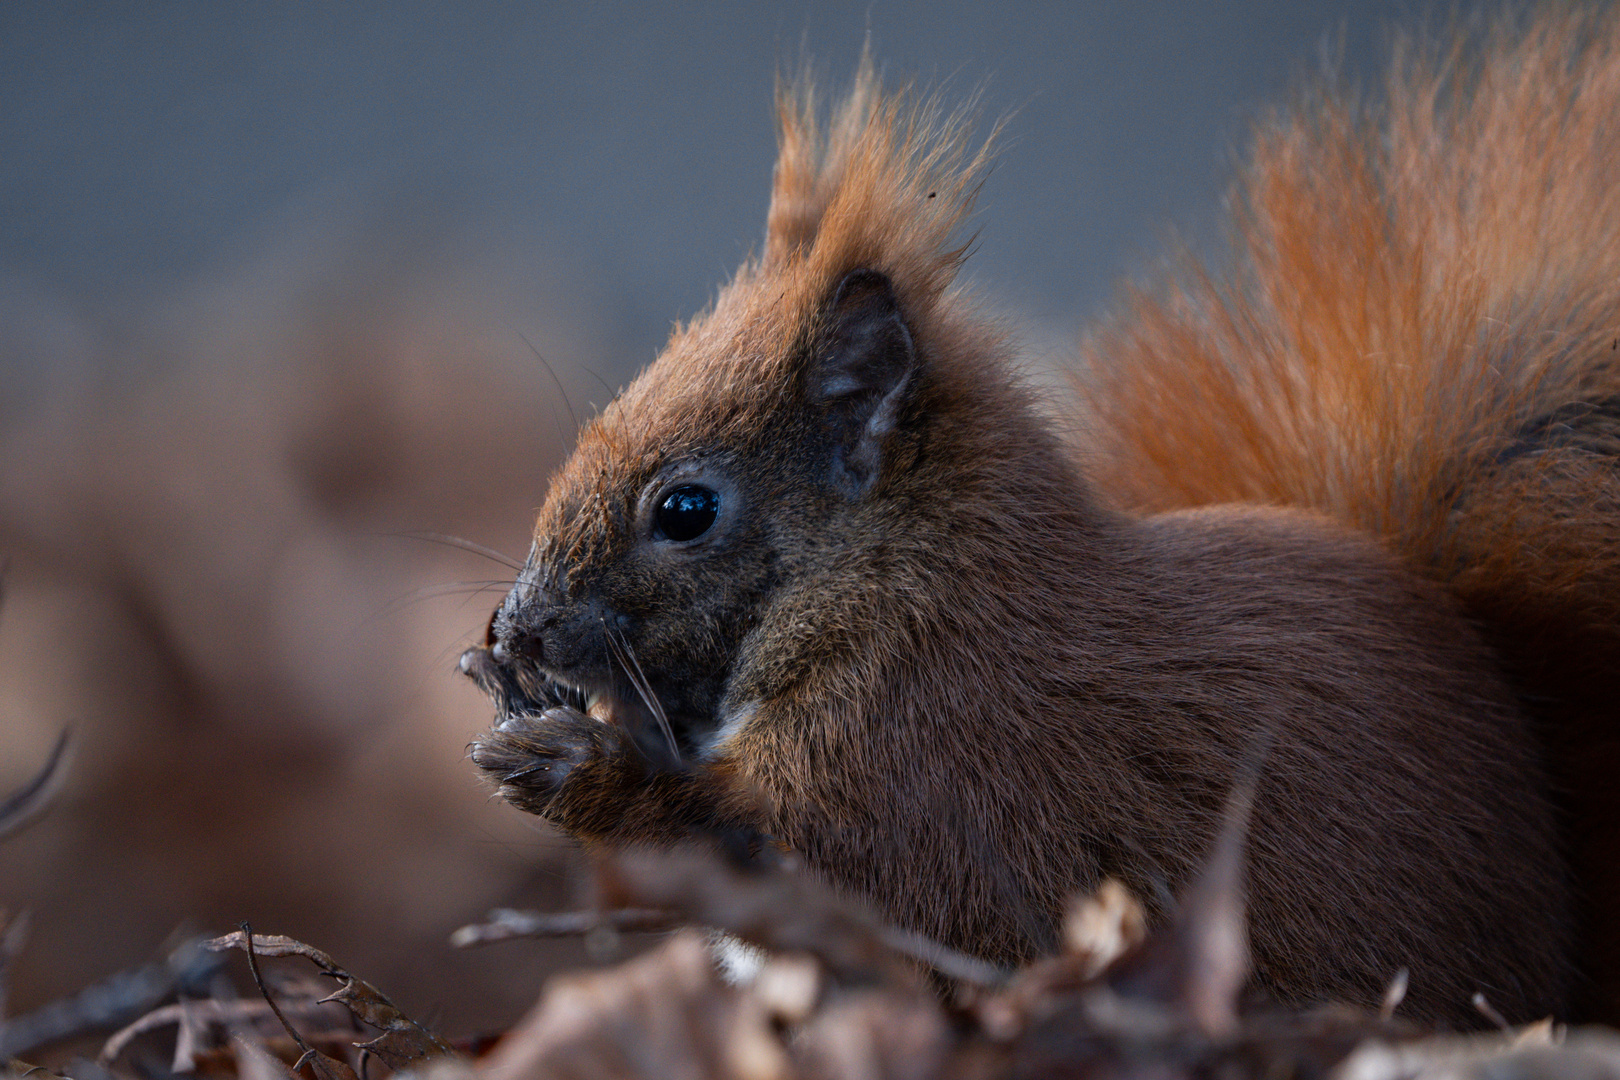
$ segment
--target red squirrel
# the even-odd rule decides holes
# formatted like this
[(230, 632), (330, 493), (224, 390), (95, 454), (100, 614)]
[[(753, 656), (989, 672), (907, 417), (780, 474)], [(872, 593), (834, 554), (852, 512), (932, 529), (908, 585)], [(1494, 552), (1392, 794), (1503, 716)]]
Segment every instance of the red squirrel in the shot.
[(1406, 1016), (1476, 1025), (1475, 993), (1514, 1021), (1560, 1014), (1598, 995), (1575, 959), (1614, 950), (1580, 866), (1620, 852), (1611, 804), (1620, 645), (1620, 15), (1559, 10), (1443, 50), (1406, 49), (1376, 107), (1325, 91), (1264, 122), (1238, 184), (1230, 261), (1181, 267), (1088, 335), (1074, 369), (1081, 423), (1061, 425), (1014, 369), (1012, 341), (954, 282), (990, 148), (972, 139), (972, 118), (862, 71), (825, 124), (804, 81), (779, 94), (779, 149), (764, 248), (582, 432), (545, 498), (526, 565), (462, 668), (493, 696), (501, 717), (471, 752), (505, 798), (590, 845), (662, 844), (735, 830), (770, 839), (898, 924), (994, 962), (1015, 963), (1053, 948), (1064, 899), (1114, 876), (1163, 919), (1210, 849), (1226, 799), (1263, 743), (1247, 843), (1253, 987), (1284, 1004), (1375, 1004), (1399, 969), (1410, 971)]

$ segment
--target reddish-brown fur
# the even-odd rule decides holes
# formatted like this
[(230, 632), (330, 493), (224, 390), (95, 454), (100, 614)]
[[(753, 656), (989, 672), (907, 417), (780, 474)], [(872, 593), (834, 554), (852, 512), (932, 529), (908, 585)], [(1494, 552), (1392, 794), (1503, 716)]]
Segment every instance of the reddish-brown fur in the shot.
[[(1375, 1001), (1397, 968), (1410, 968), (1413, 1013), (1467, 1024), (1476, 989), (1515, 1019), (1566, 1009), (1572, 987), (1570, 892), (1533, 720), (1608, 728), (1619, 594), (1611, 354), (1620, 284), (1620, 184), (1615, 183), (1620, 50), (1615, 17), (1554, 16), (1434, 67), (1403, 60), (1380, 113), (1321, 98), (1265, 126), (1246, 176), (1235, 269), (1217, 279), (1195, 269), (1155, 294), (1142, 293), (1088, 343), (1082, 373), (1090, 435), (1080, 454), (1061, 442), (1009, 369), (1011, 347), (951, 284), (963, 253), (957, 236), (987, 159), (968, 142), (966, 119), (880, 87), (868, 67), (824, 134), (807, 93), (786, 96), (766, 248), (585, 431), (546, 499), (529, 563), (466, 667), (500, 702), (504, 719), (473, 751), (510, 799), (591, 843), (624, 844), (736, 829), (770, 836), (901, 923), (983, 956), (1014, 961), (1050, 946), (1063, 897), (1117, 875), (1160, 916), (1208, 852), (1224, 799), (1259, 746), (1267, 746), (1251, 822), (1249, 888), (1256, 985), (1285, 1001)], [(722, 508), (707, 533), (681, 544), (658, 532), (657, 501), (680, 483), (711, 489)], [(552, 680), (600, 695), (590, 718), (564, 702)], [(677, 745), (664, 745), (650, 700), (660, 701)]]
[(1403, 43), (1378, 106), (1313, 95), (1263, 124), (1237, 193), (1233, 261), (1215, 273), (1190, 265), (1157, 292), (1131, 292), (1120, 314), (1088, 339), (1076, 385), (1091, 410), (1088, 475), (1111, 502), (1141, 514), (1235, 500), (1310, 508), (1382, 537), (1418, 571), (1445, 584), (1482, 623), (1549, 744), (1580, 869), (1593, 969), (1605, 982), (1584, 992), (1591, 1008), (1613, 1020), (1620, 1010), (1620, 678), (1620, 252), (1620, 9), (1569, 9), (1459, 37), (1448, 53)]

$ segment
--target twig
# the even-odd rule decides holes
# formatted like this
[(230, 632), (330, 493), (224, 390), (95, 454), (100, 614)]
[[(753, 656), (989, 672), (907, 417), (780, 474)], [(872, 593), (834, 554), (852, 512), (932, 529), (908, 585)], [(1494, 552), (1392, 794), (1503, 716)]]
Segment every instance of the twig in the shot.
[(330, 1080), (359, 1080), (351, 1067), (319, 1052), (308, 1044), (280, 1010), (263, 979), (258, 965), (254, 939), (249, 923), (245, 921), (241, 924), (241, 930), (246, 942), (245, 947), (250, 971), (254, 981), (269, 1008), (289, 1036), (300, 1049), (301, 1055), (291, 1068), (295, 1073), (307, 1063), (318, 1077), (326, 1077)]
[(11, 964), (20, 953), (27, 939), (31, 921), (28, 912), (22, 911), (15, 913), (0, 911), (0, 1027), (8, 1013), (9, 985), (9, 975)]
[(72, 729), (70, 725), (62, 730), (45, 764), (39, 772), (20, 789), (0, 802), (0, 837), (15, 833), (43, 813), (55, 796), (67, 771), (68, 751), (71, 741)]
[(216, 958), (201, 950), (195, 941), (186, 941), (163, 961), (118, 973), (75, 994), (8, 1021), (0, 1022), (0, 1061), (27, 1053), (32, 1049), (88, 1031), (120, 1025), (149, 1011), (181, 986), (202, 984), (219, 965)]
[(984, 989), (998, 989), (1010, 981), (1014, 972), (950, 948), (918, 933), (892, 928), (882, 928), (878, 933), (880, 940), (894, 951), (922, 963), (948, 977)]
[[(267, 1001), (240, 1000), (222, 1001), (211, 998), (175, 1002), (152, 1010), (113, 1034), (107, 1039), (97, 1059), (108, 1065), (119, 1056), (131, 1040), (140, 1035), (170, 1024), (183, 1025), (187, 1020), (217, 1023), (232, 1026), (245, 1022), (255, 1022), (272, 1013), (273, 1006)], [(287, 1010), (296, 1015), (316, 1017), (330, 1009), (318, 1001), (311, 1000), (290, 1006)]]
[(275, 957), (303, 956), (340, 984), (339, 989), (320, 1000), (342, 1004), (360, 1021), (381, 1032), (379, 1036), (358, 1046), (375, 1054), (392, 1069), (399, 1071), (440, 1056), (456, 1057), (456, 1051), (438, 1036), (407, 1016), (377, 989), (343, 969), (327, 954), (306, 944), (281, 935), (254, 935), (241, 931), (202, 943), (205, 948), (217, 952), (235, 948)]
[(585, 911), (550, 913), (509, 909), (493, 909), (483, 922), (464, 926), (456, 930), (449, 939), (452, 947), (463, 948), (521, 937), (546, 938), (582, 936), (604, 928), (620, 932), (654, 932), (672, 929), (680, 925), (680, 920), (671, 912), (655, 909), (627, 908), (601, 911)]

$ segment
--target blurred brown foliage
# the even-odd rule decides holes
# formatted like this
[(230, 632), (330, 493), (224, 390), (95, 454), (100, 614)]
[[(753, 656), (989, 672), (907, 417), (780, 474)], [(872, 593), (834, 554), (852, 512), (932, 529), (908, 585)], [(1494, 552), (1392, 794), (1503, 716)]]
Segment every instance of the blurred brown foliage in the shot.
[(157, 302), (85, 312), (15, 282), (0, 282), (0, 352), (16, 379), (0, 397), (0, 557), (7, 565), (0, 619), (0, 794), (27, 781), (66, 724), (76, 731), (73, 767), (49, 814), (0, 846), (0, 908), (32, 910), (32, 936), (12, 976), (12, 1010), (22, 1011), (152, 956), (179, 926), (219, 933), (243, 921), (331, 945), (445, 1032), (502, 1027), (531, 1002), (547, 969), (583, 955), (574, 944), (538, 945), (504, 953), (451, 951), (446, 934), (494, 903), (554, 905), (562, 899), (567, 845), (491, 798), (463, 759), (468, 738), (488, 721), (488, 703), (453, 673), (459, 649), (478, 636), (511, 571), (487, 559), (406, 533), (450, 533), (521, 557), (546, 474), (573, 436), (569, 409), (536, 353), (550, 361), (578, 404), (607, 396), (585, 369), (608, 364), (574, 327), (599, 317), (517, 271), (402, 238), (322, 240), (303, 235)]

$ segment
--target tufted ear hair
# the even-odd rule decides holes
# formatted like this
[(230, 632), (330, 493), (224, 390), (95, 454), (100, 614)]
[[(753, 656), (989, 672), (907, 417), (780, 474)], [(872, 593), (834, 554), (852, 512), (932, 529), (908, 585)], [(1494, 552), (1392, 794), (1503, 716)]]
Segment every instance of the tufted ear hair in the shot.
[(772, 192), (768, 211), (764, 264), (781, 266), (797, 253), (808, 249), (812, 244), (829, 196), (821, 182), (823, 147), (817, 121), (813, 85), (806, 74), (794, 82), (778, 81), (777, 98), (778, 157), (773, 172)]
[(821, 406), (832, 452), (829, 464), (833, 482), (851, 499), (862, 497), (872, 486), (881, 472), (884, 444), (897, 423), (899, 412), (917, 365), (913, 340), (902, 316), (896, 294), (887, 275), (864, 268), (847, 274), (837, 287), (823, 317), (825, 329), (812, 356), (808, 386), (811, 402)]

